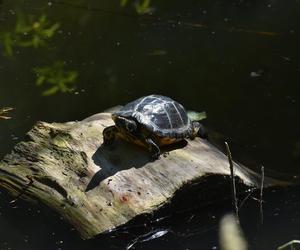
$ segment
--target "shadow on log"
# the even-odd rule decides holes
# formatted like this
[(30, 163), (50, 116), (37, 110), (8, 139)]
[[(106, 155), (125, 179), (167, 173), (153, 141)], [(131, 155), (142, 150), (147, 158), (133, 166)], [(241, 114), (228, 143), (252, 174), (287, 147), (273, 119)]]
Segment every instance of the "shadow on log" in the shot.
[[(7, 155), (0, 163), (0, 185), (15, 196), (30, 201), (38, 201), (54, 210), (58, 213), (77, 229), (83, 239), (87, 239), (124, 224), (140, 215), (154, 212), (171, 200), (178, 191), (211, 175), (226, 176), (230, 175), (227, 157), (208, 142), (199, 138), (164, 149), (164, 153), (159, 160), (151, 161), (149, 153), (142, 148), (122, 141), (117, 141), (109, 147), (102, 147), (102, 132), (105, 127), (112, 125), (110, 113), (101, 113), (79, 122), (53, 123), (38, 122), (27, 135), (27, 141), (21, 142), (17, 144), (11, 154)], [(259, 182), (256, 175), (249, 170), (237, 164), (234, 164), (235, 174), (245, 186), (257, 187)], [(210, 199), (209, 188), (203, 192)], [(270, 184), (266, 178), (265, 186)], [(208, 183), (215, 188), (214, 183)], [(220, 193), (224, 192), (220, 186)]]

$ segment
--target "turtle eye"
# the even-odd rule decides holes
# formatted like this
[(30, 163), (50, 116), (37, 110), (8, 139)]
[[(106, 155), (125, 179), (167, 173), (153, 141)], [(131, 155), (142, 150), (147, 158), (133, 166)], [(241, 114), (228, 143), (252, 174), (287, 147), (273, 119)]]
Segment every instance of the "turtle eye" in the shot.
[(126, 129), (130, 132), (132, 132), (136, 130), (136, 123), (134, 122), (129, 121), (131, 122), (126, 122)]

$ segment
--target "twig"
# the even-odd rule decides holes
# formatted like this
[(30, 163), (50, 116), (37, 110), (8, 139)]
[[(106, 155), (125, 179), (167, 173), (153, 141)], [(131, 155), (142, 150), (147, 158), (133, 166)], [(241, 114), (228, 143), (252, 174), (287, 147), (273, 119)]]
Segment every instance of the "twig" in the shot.
[(230, 167), (231, 179), (231, 185), (232, 197), (232, 201), (234, 209), (237, 218), (238, 220), (238, 209), (236, 193), (235, 179), (234, 174), (233, 164), (232, 157), (229, 146), (227, 142), (225, 142), (225, 143), (227, 154), (228, 159)]
[[(287, 249), (285, 250), (292, 249), (290, 250), (296, 249), (297, 246), (295, 245), (300, 245), (300, 241), (298, 240), (293, 240), (283, 245), (278, 247), (277, 250), (282, 250)], [(289, 247), (291, 248), (286, 248)]]
[(260, 201), (259, 199), (260, 205), (260, 222), (262, 226), (263, 223), (263, 196), (264, 180), (264, 168), (265, 167), (261, 166), (261, 178), (260, 193)]
[(251, 190), (247, 195), (240, 203), (238, 208), (241, 209), (245, 203), (254, 192), (256, 189), (252, 188), (254, 189), (251, 189)]

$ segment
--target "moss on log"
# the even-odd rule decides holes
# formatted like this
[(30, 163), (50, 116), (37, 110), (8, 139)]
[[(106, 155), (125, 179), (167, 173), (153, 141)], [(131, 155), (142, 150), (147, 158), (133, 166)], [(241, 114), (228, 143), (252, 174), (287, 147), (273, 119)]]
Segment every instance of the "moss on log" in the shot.
[[(198, 138), (184, 145), (180, 145), (166, 149), (166, 153), (157, 160), (151, 162), (149, 153), (142, 148), (117, 140), (111, 147), (102, 147), (102, 132), (105, 127), (113, 124), (109, 113), (101, 113), (79, 122), (55, 123), (38, 122), (27, 135), (27, 141), (21, 142), (16, 145), (13, 151), (0, 162), (0, 185), (15, 196), (32, 201), (38, 201), (53, 209), (73, 225), (78, 231), (82, 237), (86, 239), (123, 224), (140, 214), (153, 212), (170, 200), (177, 190), (181, 189), (184, 185), (200, 179), (204, 176), (213, 174), (224, 175), (230, 175), (227, 157), (208, 142)], [(255, 178), (247, 169), (235, 164), (235, 173), (246, 185), (255, 186), (256, 182)]]

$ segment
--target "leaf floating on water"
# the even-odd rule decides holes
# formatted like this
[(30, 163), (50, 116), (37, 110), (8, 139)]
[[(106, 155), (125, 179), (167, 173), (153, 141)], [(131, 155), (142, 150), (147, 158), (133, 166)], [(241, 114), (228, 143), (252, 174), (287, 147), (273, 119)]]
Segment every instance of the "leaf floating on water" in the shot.
[(201, 112), (191, 111), (187, 111), (187, 114), (190, 119), (190, 120), (195, 121), (199, 121), (207, 118), (206, 112), (205, 111)]
[(126, 248), (126, 250), (127, 250), (131, 249), (134, 245), (138, 243), (145, 242), (159, 238), (167, 234), (170, 231), (167, 229), (157, 229), (159, 230), (155, 230), (148, 233), (140, 236), (135, 239), (131, 242), (130, 242)]
[(6, 119), (5, 120), (11, 119), (11, 117), (7, 116), (0, 115), (1, 120), (2, 119)]
[(3, 107), (5, 108), (0, 108), (0, 119), (4, 119), (6, 120), (11, 119), (11, 117), (6, 115), (8, 114), (7, 113), (12, 110), (14, 109), (11, 107)]
[[(200, 23), (181, 22), (179, 23), (182, 25), (188, 27), (204, 29), (212, 29), (221, 31), (232, 32), (248, 33), (253, 34), (265, 36), (277, 36), (281, 34), (271, 31), (267, 31), (253, 30), (245, 28), (227, 27), (215, 27), (209, 26), (205, 24), (201, 23)], [(170, 19), (169, 23), (175, 23), (175, 21), (171, 20)]]
[(138, 241), (136, 238), (135, 240), (134, 240), (130, 243), (127, 245), (126, 250), (128, 250), (132, 248)]
[[(182, 25), (187, 26), (195, 28), (208, 28), (208, 26), (206, 24), (198, 23), (182, 22), (179, 23)], [(174, 21), (170, 21), (168, 22), (172, 22)]]
[(169, 232), (170, 231), (166, 229), (164, 230), (159, 230), (154, 233), (152, 231), (150, 236), (146, 235), (146, 236), (149, 236), (140, 241), (143, 242), (149, 241), (151, 240), (162, 237), (163, 236)]
[(280, 34), (275, 32), (270, 31), (266, 31), (252, 30), (245, 29), (239, 28), (232, 28), (229, 30), (227, 31), (239, 32), (248, 33), (252, 33), (257, 35), (270, 36), (277, 36)]
[(260, 77), (264, 74), (264, 70), (260, 69), (256, 71), (252, 71), (250, 74), (250, 77), (255, 78), (256, 77)]
[(158, 50), (154, 50), (151, 52), (147, 54), (150, 56), (163, 56), (167, 54), (167, 51), (163, 50), (162, 50), (156, 49)]
[(9, 107), (5, 107), (0, 109), (0, 114), (2, 114), (10, 111), (14, 109), (15, 108)]

